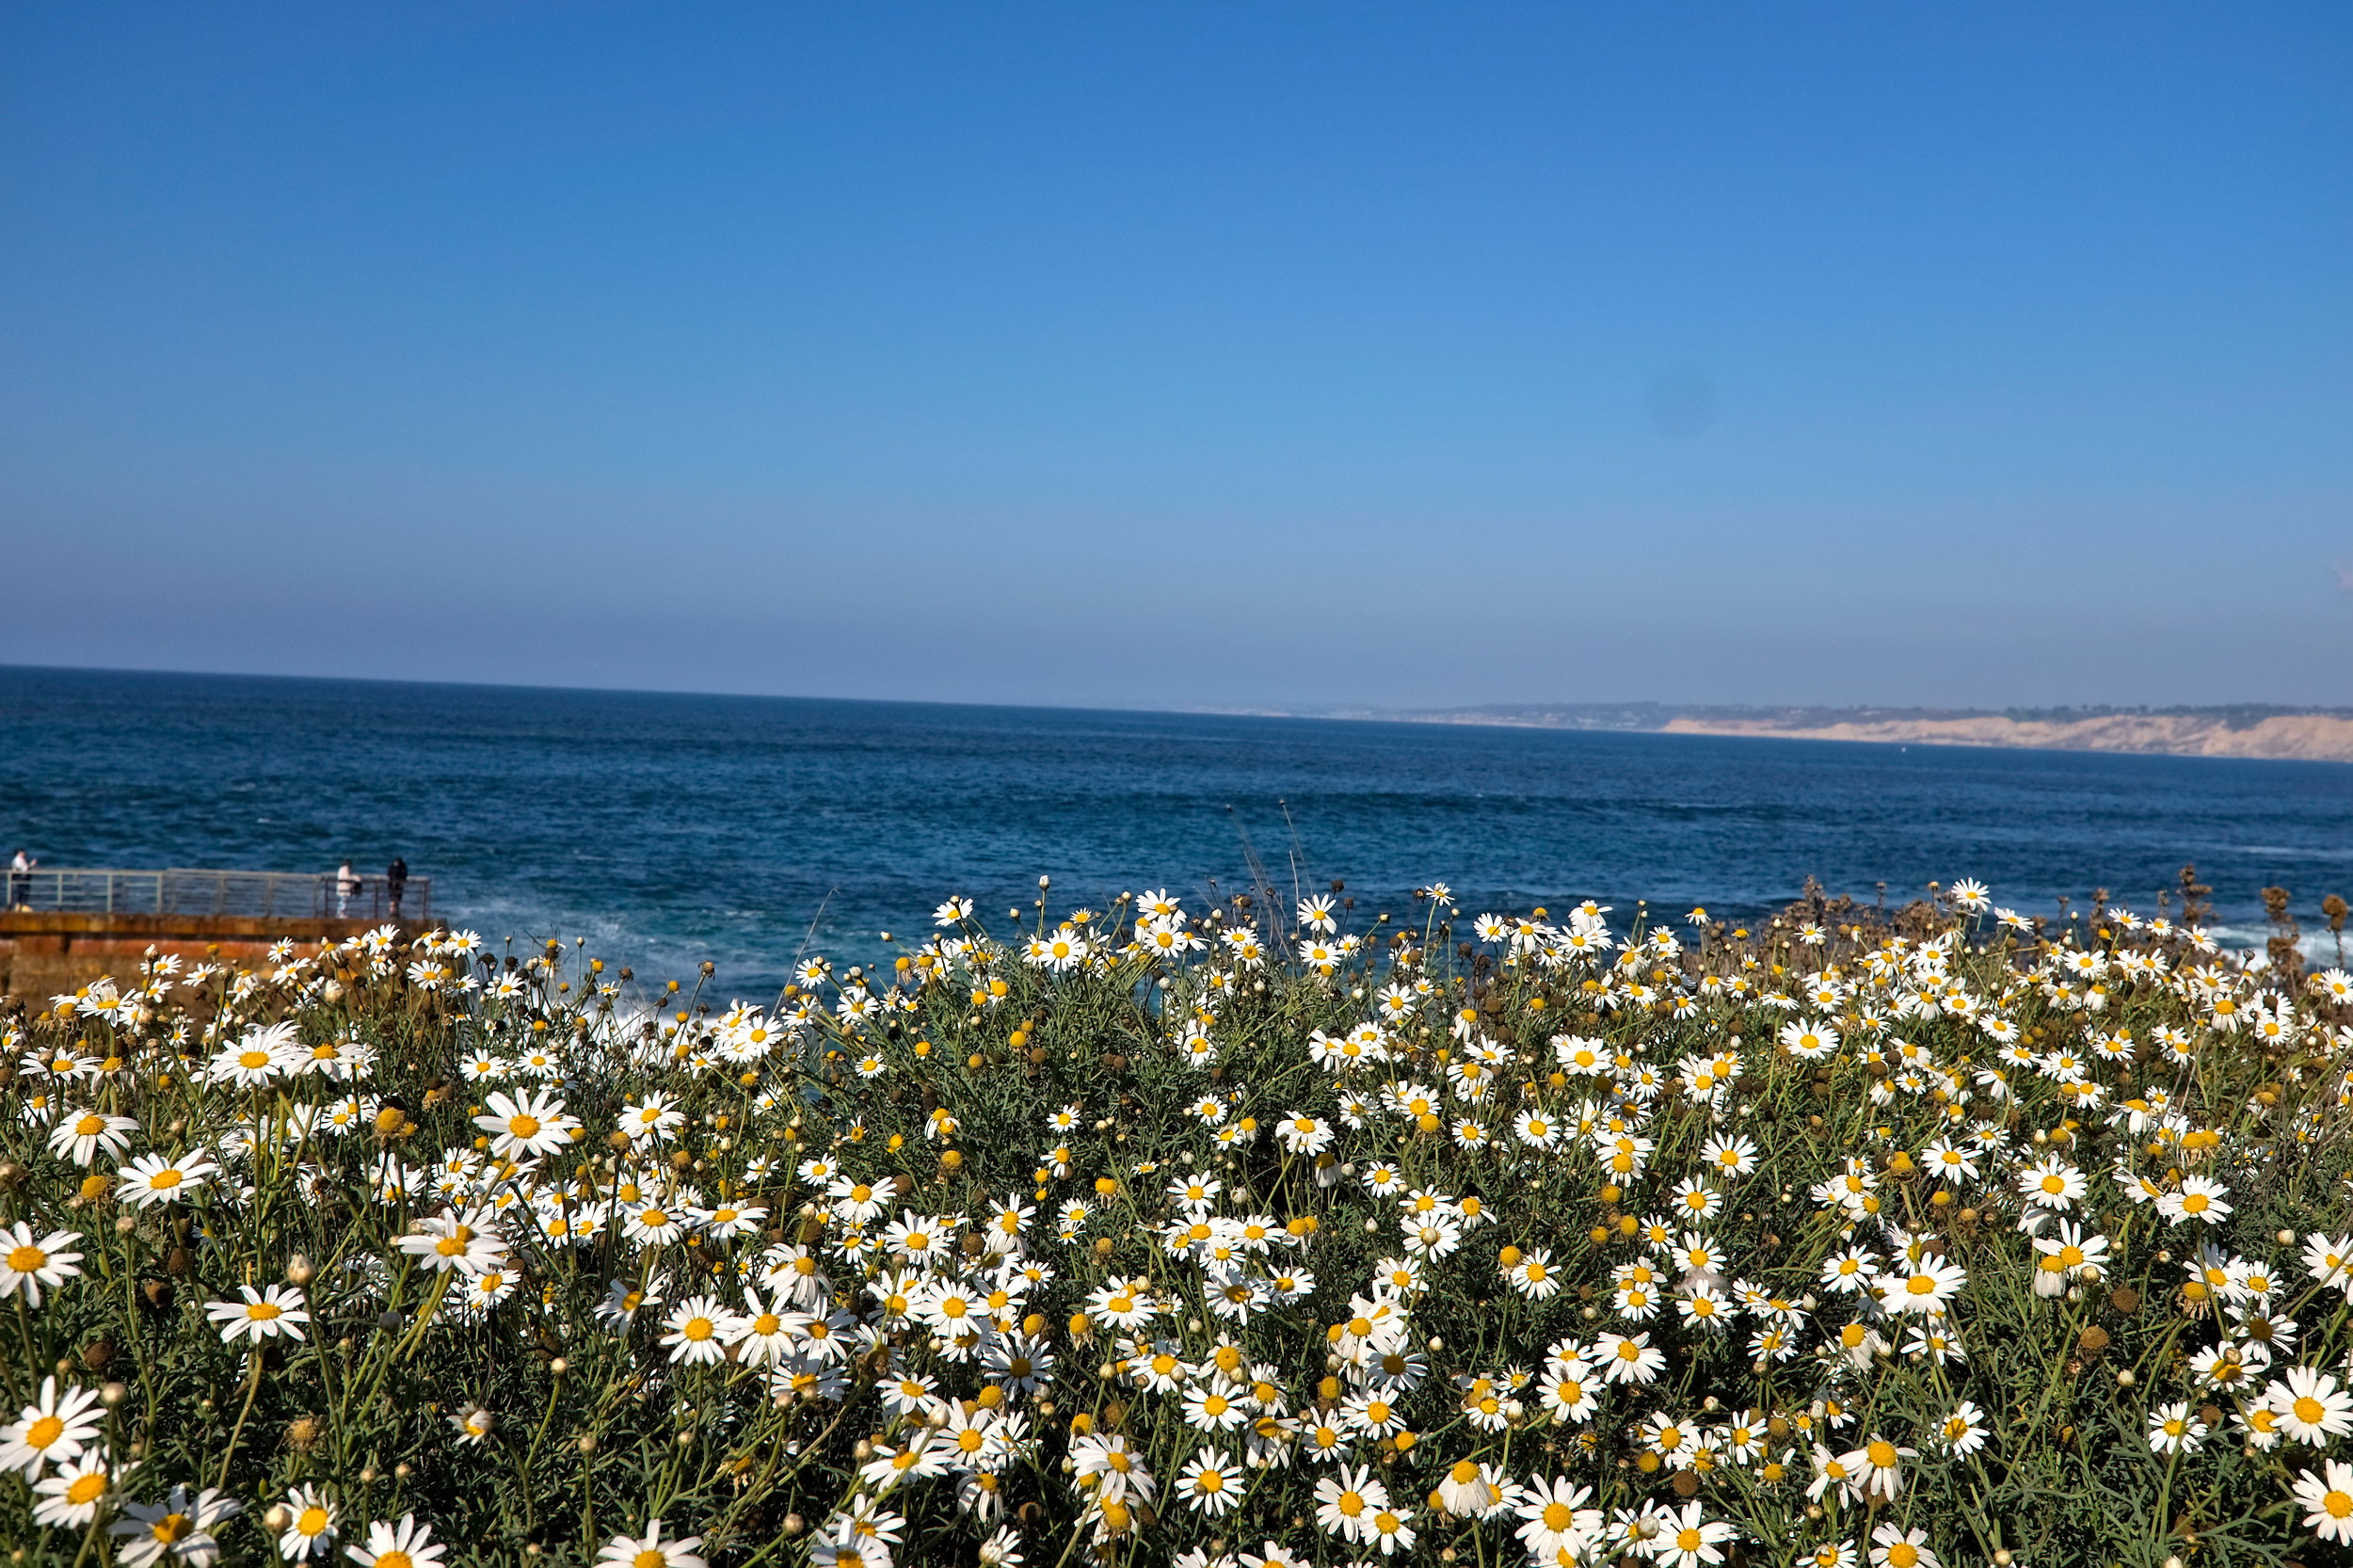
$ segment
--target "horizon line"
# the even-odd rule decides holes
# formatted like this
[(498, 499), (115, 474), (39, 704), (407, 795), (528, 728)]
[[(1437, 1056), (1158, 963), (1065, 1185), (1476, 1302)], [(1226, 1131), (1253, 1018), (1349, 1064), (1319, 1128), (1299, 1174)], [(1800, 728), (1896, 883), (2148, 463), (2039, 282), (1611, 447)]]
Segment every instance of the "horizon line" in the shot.
[[(1170, 714), (1353, 723), (1372, 722), (1426, 723), (1429, 716), (1633, 710), (1685, 713), (1867, 712), (1977, 716), (2072, 712), (2092, 716), (2121, 714), (2202, 714), (2254, 710), (2276, 715), (2353, 716), (2353, 708), (2249, 700), (2197, 704), (2095, 703), (2011, 704), (2001, 708), (1878, 702), (1775, 702), (1672, 701), (1647, 697), (1476, 701), (1386, 708), (1353, 702), (1286, 705), (1233, 703), (1094, 704), (900, 697), (844, 696), (790, 691), (733, 691), (656, 686), (572, 685), (497, 680), (460, 680), (116, 665), (82, 665), (0, 662), (0, 675), (19, 672), (75, 676), (121, 676), (459, 690), (687, 697), (728, 700), (810, 702), (1071, 712)], [(1452, 722), (1481, 728), (1564, 728), (1459, 718)]]

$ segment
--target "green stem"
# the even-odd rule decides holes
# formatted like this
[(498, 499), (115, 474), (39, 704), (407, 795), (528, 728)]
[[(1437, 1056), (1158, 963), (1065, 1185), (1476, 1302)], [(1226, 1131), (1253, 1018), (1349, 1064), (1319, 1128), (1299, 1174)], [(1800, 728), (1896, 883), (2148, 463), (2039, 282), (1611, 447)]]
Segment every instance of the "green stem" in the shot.
[(73, 1561), (73, 1568), (80, 1568), (87, 1561), (97, 1544), (104, 1525), (104, 1507), (93, 1512), (92, 1519), (79, 1550)]
[(24, 1294), (20, 1293), (14, 1299), (21, 1337), (24, 1343), (28, 1378), (44, 1364), (45, 1359), (35, 1347), (32, 1330)]
[(223, 1456), (216, 1487), (227, 1486), (229, 1471), (244, 1428), (257, 1396), (264, 1363), (264, 1346), (257, 1343), (252, 1350), (252, 1371), (248, 1383), (244, 1402)]

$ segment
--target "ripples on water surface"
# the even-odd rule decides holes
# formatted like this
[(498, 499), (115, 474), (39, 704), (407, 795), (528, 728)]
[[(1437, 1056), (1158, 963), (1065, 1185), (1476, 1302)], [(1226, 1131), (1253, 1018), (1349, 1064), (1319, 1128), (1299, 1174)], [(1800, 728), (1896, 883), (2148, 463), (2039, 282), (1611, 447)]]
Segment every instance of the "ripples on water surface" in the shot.
[(1445, 879), (1472, 912), (1581, 900), (1750, 915), (1792, 898), (1810, 873), (1833, 892), (1901, 900), (1931, 879), (1980, 876), (2001, 902), (2041, 914), (2101, 885), (2144, 913), (2189, 859), (2214, 887), (2222, 922), (2252, 940), (2265, 884), (2286, 885), (2308, 913), (2326, 891), (2353, 891), (2353, 765), (1190, 715), (0, 668), (0, 833), (50, 864), (330, 870), (344, 856), (375, 872), (398, 854), (434, 881), (437, 909), (492, 936), (586, 936), (593, 950), (657, 975), (714, 959), (722, 992), (750, 996), (778, 984), (808, 932), (836, 955), (872, 953), (878, 929), (920, 933), (938, 898), (964, 891), (999, 918), (1050, 873), (1057, 907), (1161, 884), (1195, 896), (1249, 888), (1244, 834), (1283, 890), (1344, 878), (1362, 907), (1404, 907), (1413, 886)]

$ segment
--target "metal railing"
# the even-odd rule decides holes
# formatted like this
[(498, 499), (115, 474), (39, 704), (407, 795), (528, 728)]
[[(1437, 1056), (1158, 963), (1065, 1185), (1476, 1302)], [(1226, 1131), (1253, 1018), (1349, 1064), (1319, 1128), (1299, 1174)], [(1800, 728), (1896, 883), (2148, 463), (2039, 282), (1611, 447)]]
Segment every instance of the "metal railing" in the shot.
[(287, 919), (312, 918), (423, 921), (430, 918), (431, 878), (412, 875), (395, 891), (384, 875), (355, 875), (345, 884), (332, 872), (312, 873), (191, 869), (136, 870), (38, 867), (29, 871), (0, 870), (8, 911), (88, 914), (231, 916)]

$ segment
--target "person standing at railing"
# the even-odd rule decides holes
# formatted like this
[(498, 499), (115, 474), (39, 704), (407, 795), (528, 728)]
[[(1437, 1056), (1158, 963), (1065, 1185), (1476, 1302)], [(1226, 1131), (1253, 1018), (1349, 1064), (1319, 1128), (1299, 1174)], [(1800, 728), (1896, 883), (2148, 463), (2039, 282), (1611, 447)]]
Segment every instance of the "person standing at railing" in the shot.
[(336, 875), (336, 889), (338, 900), (338, 918), (348, 918), (351, 900), (362, 890), (362, 881), (354, 871), (351, 862), (347, 859), (342, 863)]
[(31, 872), (39, 863), (37, 858), (28, 856), (27, 852), (21, 847), (16, 850), (10, 866), (8, 907), (13, 911), (28, 907), (31, 895)]
[(395, 920), (400, 919), (403, 895), (408, 876), (408, 871), (404, 858), (396, 856), (388, 869), (386, 875), (386, 885), (391, 917)]

